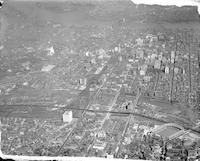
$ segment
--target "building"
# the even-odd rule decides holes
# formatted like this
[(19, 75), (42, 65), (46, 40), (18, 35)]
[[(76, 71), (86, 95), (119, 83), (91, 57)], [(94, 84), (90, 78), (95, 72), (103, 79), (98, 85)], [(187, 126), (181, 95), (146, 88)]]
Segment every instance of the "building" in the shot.
[(162, 33), (158, 33), (158, 40), (161, 41), (165, 41), (165, 35)]
[(88, 50), (85, 54), (87, 57), (91, 55), (91, 54)]
[(175, 51), (171, 51), (171, 59), (174, 59), (175, 57)]
[(162, 64), (166, 64), (167, 62), (167, 58), (164, 56), (162, 56)]
[(101, 131), (96, 132), (96, 137), (101, 138), (105, 138), (106, 136), (105, 130), (104, 132), (103, 130)]
[(200, 87), (199, 87), (196, 92), (197, 104), (197, 105), (200, 110)]
[(0, 5), (1, 3), (0, 8), (2, 8), (4, 1), (2, 0), (0, 0)]
[(158, 41), (158, 37), (154, 35), (150, 34), (149, 33), (146, 37), (147, 41), (148, 39), (150, 43), (157, 42)]
[(140, 75), (143, 76), (145, 75), (146, 71), (145, 71), (141, 69), (140, 71)]
[(161, 61), (160, 60), (156, 60), (154, 66), (155, 69), (160, 69), (161, 67)]
[(133, 63), (134, 61), (134, 59), (128, 59), (128, 62)]
[(153, 60), (158, 56), (156, 54), (152, 54), (151, 57), (151, 61), (155, 61)]
[(94, 58), (92, 58), (90, 62), (92, 63), (90, 64), (97, 64), (96, 59)]
[(143, 80), (145, 81), (143, 82), (150, 82), (151, 81), (151, 77), (149, 76), (144, 76)]
[(163, 97), (163, 91), (159, 90), (156, 90), (154, 93), (155, 97), (160, 98), (158, 97)]
[(136, 39), (136, 41), (138, 46), (143, 46), (144, 42), (144, 40), (140, 38)]
[(79, 88), (80, 90), (84, 90), (86, 87), (87, 83), (87, 79), (85, 78), (81, 79), (80, 78), (79, 83), (80, 87)]
[(43, 72), (49, 72), (56, 66), (54, 65), (46, 65), (48, 66), (44, 66), (41, 70)]
[(30, 70), (30, 65), (32, 64), (28, 61), (23, 63), (22, 62), (22, 66), (27, 70)]
[(96, 71), (95, 74), (98, 74), (103, 70), (104, 66), (99, 67)]
[(107, 154), (107, 158), (109, 159), (113, 159), (115, 157), (112, 155)]
[(63, 115), (63, 122), (67, 122), (70, 123), (73, 119), (73, 115), (72, 111), (65, 111)]
[(136, 53), (136, 58), (139, 59), (139, 58), (143, 59), (144, 57), (144, 52), (141, 48), (140, 50), (137, 50)]
[(165, 74), (169, 74), (169, 67), (166, 66), (165, 69)]
[(119, 56), (118, 60), (121, 62), (122, 60), (122, 56)]
[(140, 67), (140, 75), (144, 76), (146, 73), (148, 66), (146, 65), (144, 65)]
[(197, 101), (196, 93), (195, 92), (191, 92), (190, 94), (189, 92), (189, 102), (191, 106), (192, 106), (196, 105)]
[(98, 141), (94, 143), (93, 148), (99, 150), (104, 150), (106, 146), (106, 143), (104, 142)]
[(171, 139), (173, 137), (178, 133), (181, 131), (181, 132), (184, 131), (184, 128), (179, 125), (172, 123), (168, 123), (170, 124), (165, 124), (161, 126), (159, 126), (153, 129), (152, 132), (153, 133), (157, 135), (162, 136), (162, 137)]
[(106, 54), (106, 51), (105, 50), (101, 48), (101, 49), (98, 50), (99, 56), (100, 54), (103, 58)]
[(46, 54), (49, 56), (53, 56), (55, 53), (53, 46), (52, 46), (48, 48), (47, 49), (48, 53)]
[(177, 74), (178, 74), (179, 70), (179, 68), (175, 67), (174, 69), (174, 73)]

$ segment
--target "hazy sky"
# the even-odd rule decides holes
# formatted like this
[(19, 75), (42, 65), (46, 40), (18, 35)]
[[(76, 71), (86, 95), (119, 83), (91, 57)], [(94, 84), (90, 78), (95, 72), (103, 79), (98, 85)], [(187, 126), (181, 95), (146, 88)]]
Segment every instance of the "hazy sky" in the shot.
[(134, 3), (139, 4), (141, 3), (146, 4), (153, 4), (168, 5), (175, 5), (179, 6), (188, 5), (193, 5), (198, 6), (198, 10), (200, 14), (200, 0), (132, 0)]

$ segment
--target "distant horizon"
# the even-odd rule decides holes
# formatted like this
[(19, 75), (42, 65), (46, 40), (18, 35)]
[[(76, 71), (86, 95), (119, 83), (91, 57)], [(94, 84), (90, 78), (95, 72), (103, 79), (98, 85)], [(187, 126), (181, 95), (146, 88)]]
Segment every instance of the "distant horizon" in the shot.
[(197, 6), (198, 8), (198, 12), (200, 15), (200, 0), (131, 0), (133, 3), (138, 4), (156, 5), (161, 5), (165, 6), (174, 5), (181, 7), (182, 6)]
[[(198, 8), (198, 12), (200, 15), (200, 0), (129, 0), (136, 4), (140, 4), (155, 5), (169, 6), (174, 5), (179, 7), (184, 6), (197, 6)], [(53, 1), (57, 2), (62, 1), (62, 2), (67, 1), (83, 1), (81, 2), (88, 1), (110, 1), (108, 0), (4, 0), (7, 1), (40, 1), (47, 2), (49, 1), (53, 2)], [(123, 1), (125, 0), (120, 0)]]

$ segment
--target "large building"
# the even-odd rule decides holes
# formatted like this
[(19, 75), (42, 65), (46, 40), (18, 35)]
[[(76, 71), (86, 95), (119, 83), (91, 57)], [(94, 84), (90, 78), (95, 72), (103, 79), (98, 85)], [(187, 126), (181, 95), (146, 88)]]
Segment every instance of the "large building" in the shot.
[(73, 119), (73, 115), (72, 111), (65, 111), (63, 115), (63, 122), (67, 122), (70, 123)]
[(174, 135), (175, 134), (183, 130), (184, 130), (183, 127), (180, 126), (175, 124), (164, 124), (166, 125), (159, 126), (152, 130), (152, 133), (156, 134), (165, 138), (172, 138)]
[(185, 140), (185, 143), (189, 145), (190, 145), (200, 139), (200, 136), (197, 135), (190, 132), (191, 131), (185, 130), (182, 126), (172, 123), (168, 123), (170, 124), (165, 124), (161, 126), (159, 126), (152, 130), (152, 134), (153, 133), (167, 139), (172, 140), (178, 138), (182, 140)]

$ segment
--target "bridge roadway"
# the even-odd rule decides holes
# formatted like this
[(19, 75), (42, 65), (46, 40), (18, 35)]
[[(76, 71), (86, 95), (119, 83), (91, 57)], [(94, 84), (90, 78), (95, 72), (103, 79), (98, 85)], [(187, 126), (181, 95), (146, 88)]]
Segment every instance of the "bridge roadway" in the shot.
[[(124, 137), (127, 131), (131, 120), (133, 115), (129, 115), (125, 125), (125, 128), (124, 129), (121, 137), (117, 144), (117, 146), (115, 150), (115, 154), (118, 155), (118, 153), (120, 150), (122, 142), (124, 139)], [(137, 105), (140, 95), (139, 91), (138, 90), (137, 95), (132, 106), (132, 110), (131, 108), (132, 112), (133, 112), (133, 111)]]
[[(99, 95), (102, 88), (106, 82), (106, 81), (105, 79), (99, 88), (95, 93), (92, 98), (91, 97), (86, 107), (82, 110), (81, 117), (79, 119), (81, 120), (84, 116), (86, 112), (89, 108), (95, 101), (98, 96)], [(85, 90), (87, 91), (85, 92), (89, 92), (90, 85), (92, 84), (92, 81), (99, 80), (99, 79), (104, 72), (105, 74), (105, 72), (108, 68), (108, 66), (106, 65), (99, 74), (98, 74), (94, 76), (90, 79), (89, 80), (88, 82)], [(65, 139), (65, 140), (61, 146), (55, 154), (56, 156), (59, 155), (60, 152), (67, 142), (71, 135), (75, 132), (76, 128), (77, 125), (75, 125), (72, 129), (67, 135)], [(109, 74), (111, 74), (112, 70), (112, 68), (109, 68)], [(82, 93), (83, 94), (82, 92), (80, 95), (80, 97)], [(65, 110), (67, 107), (65, 108), (64, 106)]]

